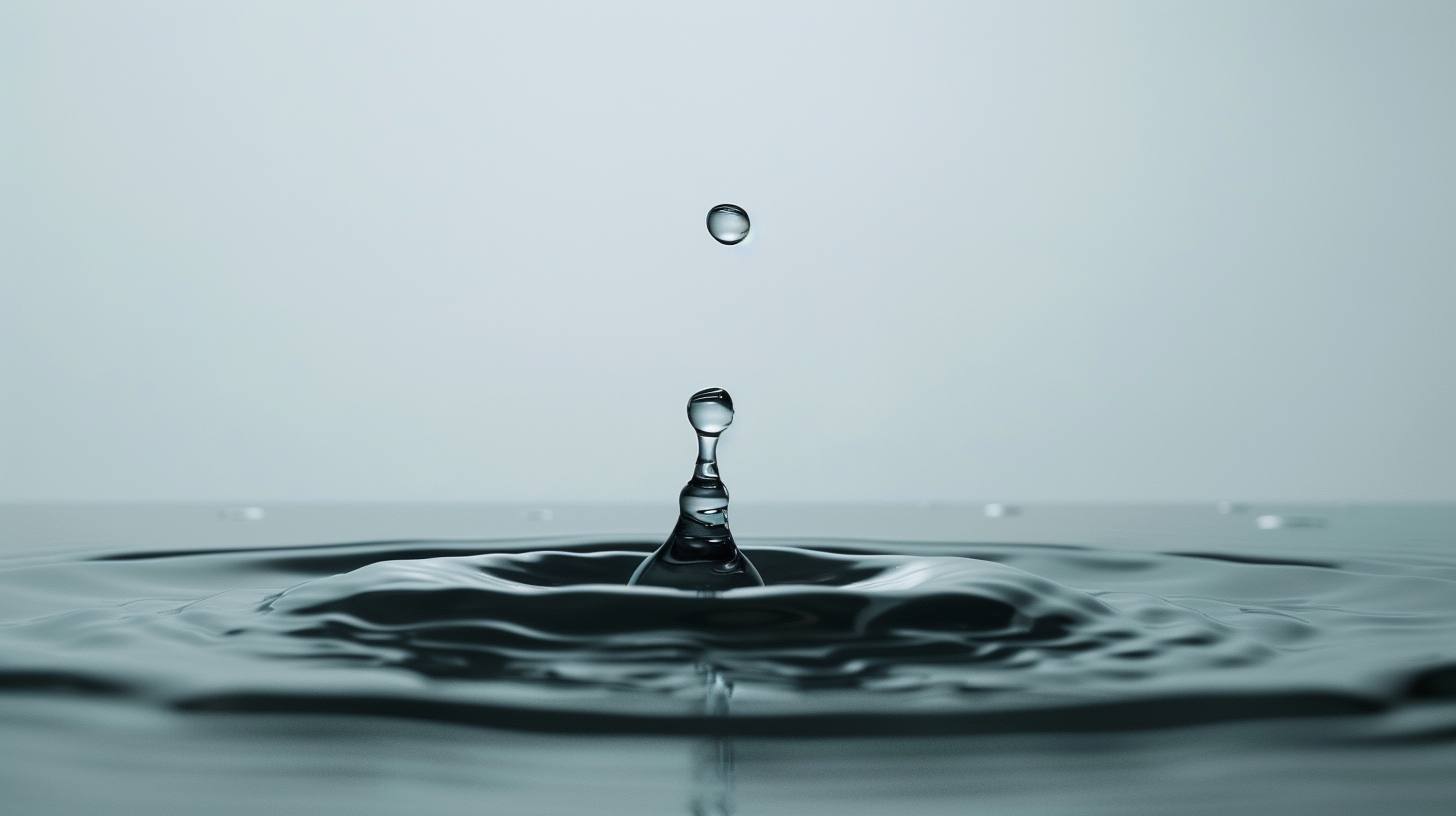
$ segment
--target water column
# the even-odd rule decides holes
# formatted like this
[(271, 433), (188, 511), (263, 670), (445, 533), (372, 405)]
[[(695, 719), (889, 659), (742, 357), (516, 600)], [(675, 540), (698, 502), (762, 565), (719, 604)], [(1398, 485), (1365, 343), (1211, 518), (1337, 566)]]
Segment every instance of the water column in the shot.
[(761, 586), (764, 582), (755, 568), (737, 547), (729, 527), (727, 515), (729, 495), (719, 475), (716, 452), (720, 436), (734, 420), (732, 397), (722, 388), (709, 388), (693, 394), (687, 406), (688, 418), (697, 435), (698, 453), (693, 475), (680, 494), (678, 519), (667, 541), (641, 564), (631, 578), (629, 584), (670, 587), (711, 592), (740, 587)]

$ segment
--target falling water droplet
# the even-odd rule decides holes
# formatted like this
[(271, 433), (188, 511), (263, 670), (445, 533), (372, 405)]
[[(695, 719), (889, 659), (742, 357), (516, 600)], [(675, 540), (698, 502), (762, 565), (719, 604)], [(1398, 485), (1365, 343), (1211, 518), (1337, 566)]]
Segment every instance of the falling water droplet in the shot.
[(733, 245), (742, 242), (748, 235), (750, 228), (750, 221), (747, 212), (737, 205), (721, 204), (712, 208), (707, 215), (707, 228), (714, 239), (725, 245)]
[(694, 393), (687, 405), (687, 415), (698, 437), (698, 455), (693, 476), (680, 493), (678, 521), (667, 541), (638, 567), (628, 583), (713, 592), (737, 587), (760, 586), (764, 583), (756, 569), (736, 547), (727, 519), (728, 494), (717, 470), (716, 448), (720, 435), (733, 421), (734, 411), (731, 396), (723, 389), (712, 388)]

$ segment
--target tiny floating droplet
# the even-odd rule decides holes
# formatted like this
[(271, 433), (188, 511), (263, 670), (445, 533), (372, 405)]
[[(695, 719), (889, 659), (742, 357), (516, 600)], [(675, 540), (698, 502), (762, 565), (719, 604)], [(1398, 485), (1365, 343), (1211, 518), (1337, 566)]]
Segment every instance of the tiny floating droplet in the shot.
[(260, 507), (236, 507), (234, 508), (225, 508), (219, 511), (218, 515), (220, 520), (227, 521), (261, 521), (266, 515), (264, 509)]
[(742, 242), (748, 235), (750, 228), (750, 221), (747, 213), (743, 208), (730, 204), (721, 204), (712, 208), (707, 215), (707, 228), (714, 239), (725, 245), (733, 245)]
[(989, 503), (983, 506), (983, 514), (989, 518), (999, 518), (1017, 515), (1020, 513), (1020, 508), (1016, 506), (999, 503)]

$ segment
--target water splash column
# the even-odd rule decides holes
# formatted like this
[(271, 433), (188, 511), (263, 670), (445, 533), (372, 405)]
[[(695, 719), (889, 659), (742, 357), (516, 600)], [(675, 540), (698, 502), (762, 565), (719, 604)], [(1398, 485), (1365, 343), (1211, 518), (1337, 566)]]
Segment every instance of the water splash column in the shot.
[(731, 396), (722, 388), (709, 388), (693, 394), (687, 406), (688, 419), (697, 434), (698, 454), (692, 477), (680, 493), (678, 519), (668, 540), (639, 566), (628, 583), (638, 585), (663, 586), (702, 591), (718, 591), (739, 587), (763, 585), (763, 581), (754, 567), (737, 547), (729, 527), (727, 515), (729, 496), (718, 470), (717, 447), (720, 436), (732, 423), (735, 414)]

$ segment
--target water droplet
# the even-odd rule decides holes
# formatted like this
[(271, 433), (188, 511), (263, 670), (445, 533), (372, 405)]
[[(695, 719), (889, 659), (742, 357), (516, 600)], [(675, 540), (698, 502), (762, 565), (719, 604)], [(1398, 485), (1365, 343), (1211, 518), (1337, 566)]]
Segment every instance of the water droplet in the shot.
[(235, 508), (225, 508), (219, 511), (219, 519), (225, 521), (259, 521), (263, 519), (265, 515), (264, 509), (260, 507), (239, 507)]
[(716, 450), (720, 434), (733, 422), (734, 410), (731, 397), (724, 389), (710, 388), (695, 393), (689, 400), (687, 414), (698, 438), (698, 453), (693, 476), (680, 493), (678, 521), (667, 541), (640, 564), (628, 584), (663, 586), (711, 592), (737, 587), (762, 586), (763, 582), (756, 569), (738, 549), (727, 523), (728, 494), (717, 470)]
[(725, 245), (738, 244), (746, 238), (750, 229), (750, 220), (745, 210), (733, 204), (721, 204), (712, 208), (707, 215), (707, 228), (714, 239)]
[(524, 520), (542, 522), (551, 521), (554, 515), (553, 510), (546, 508), (527, 509), (522, 511), (521, 515)]
[(732, 399), (728, 392), (718, 388), (711, 388), (695, 393), (690, 400), (687, 409), (689, 422), (698, 433), (717, 437), (732, 423), (734, 415)]
[(1017, 515), (1020, 513), (1020, 508), (1013, 505), (998, 503), (989, 503), (983, 506), (983, 514), (989, 518), (999, 518)]

